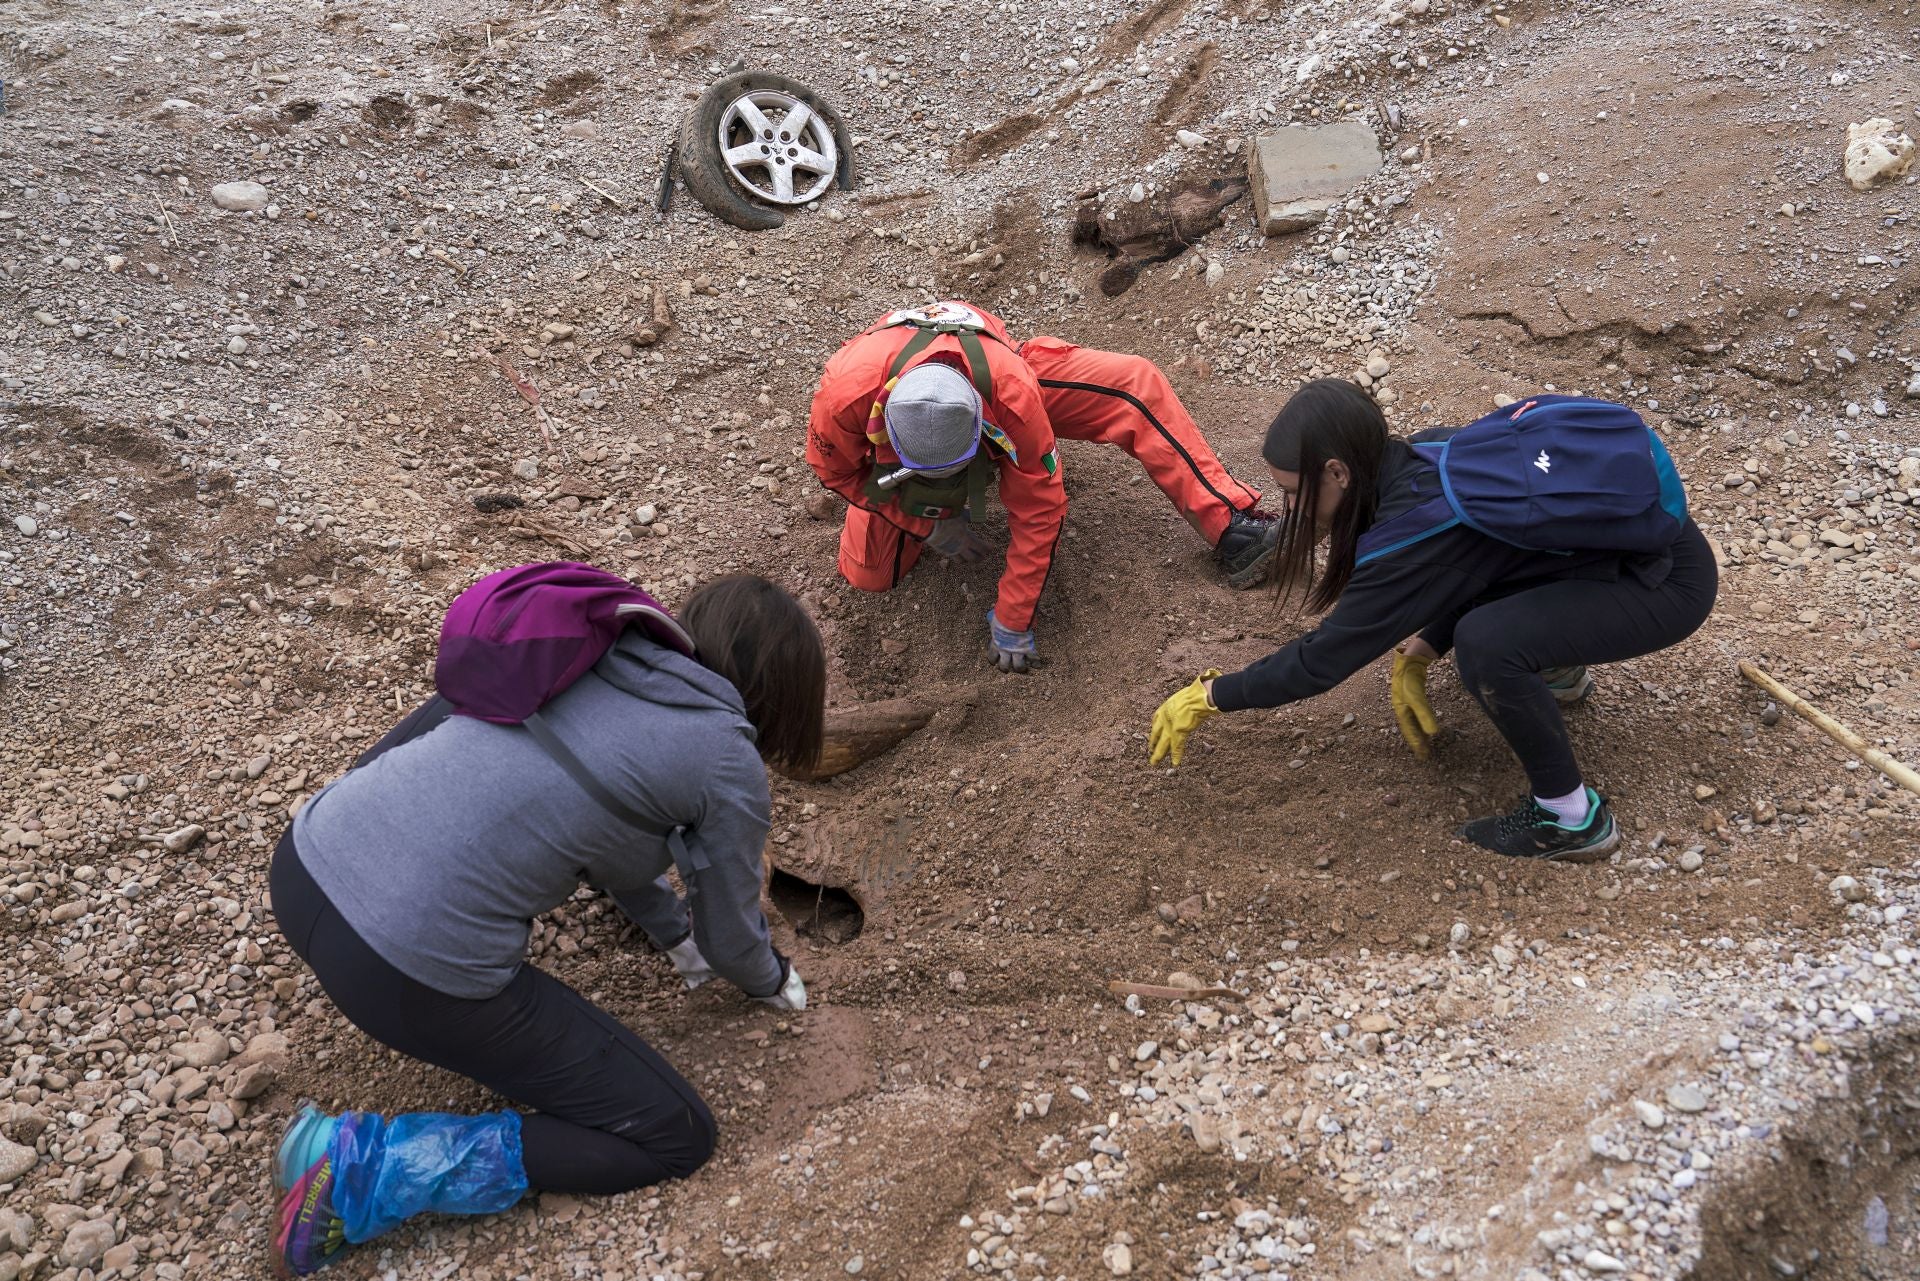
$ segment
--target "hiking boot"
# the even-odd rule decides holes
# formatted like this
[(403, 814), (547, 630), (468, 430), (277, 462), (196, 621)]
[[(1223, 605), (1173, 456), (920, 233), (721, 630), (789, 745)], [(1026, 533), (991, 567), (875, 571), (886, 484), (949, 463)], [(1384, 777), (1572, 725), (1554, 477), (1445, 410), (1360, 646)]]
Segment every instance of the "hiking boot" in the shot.
[[(336, 1171), (324, 1148), (321, 1156), (295, 1178), (281, 1196), (278, 1225), (274, 1241), (275, 1273), (281, 1277), (309, 1275), (330, 1263), (347, 1247), (346, 1224), (334, 1206)], [(351, 1124), (356, 1114), (336, 1120), (336, 1124)], [(276, 1158), (276, 1184), (279, 1163)]]
[(1458, 833), (1475, 844), (1510, 857), (1572, 863), (1587, 863), (1605, 860), (1619, 844), (1619, 832), (1606, 801), (1588, 787), (1589, 814), (1585, 823), (1577, 828), (1568, 827), (1530, 795), (1510, 814), (1485, 817), (1469, 822)]
[(1233, 513), (1215, 549), (1215, 557), (1222, 567), (1232, 588), (1242, 590), (1258, 586), (1266, 580), (1271, 570), (1281, 533), (1282, 523), (1278, 517), (1256, 508)]
[(1573, 705), (1583, 702), (1593, 690), (1595, 684), (1586, 666), (1578, 666), (1543, 669), (1540, 673), (1557, 702), (1563, 705)]
[(340, 1116), (326, 1114), (313, 1104), (306, 1104), (290, 1121), (276, 1150), (272, 1170), (273, 1183), (276, 1191), (284, 1193), (307, 1171), (326, 1155), (340, 1121)]

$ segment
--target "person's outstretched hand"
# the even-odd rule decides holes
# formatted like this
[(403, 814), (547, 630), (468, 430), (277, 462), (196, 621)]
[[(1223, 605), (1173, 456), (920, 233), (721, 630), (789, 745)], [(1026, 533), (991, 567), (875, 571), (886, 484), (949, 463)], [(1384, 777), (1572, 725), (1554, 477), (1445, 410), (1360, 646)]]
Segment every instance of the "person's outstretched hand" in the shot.
[(1430, 758), (1433, 738), (1441, 727), (1430, 703), (1426, 687), (1427, 671), (1434, 658), (1401, 650), (1396, 652), (1391, 669), (1390, 697), (1393, 710), (1401, 732), (1417, 759), (1424, 761)]
[(994, 611), (990, 609), (987, 614), (990, 636), (990, 658), (1001, 672), (1027, 673), (1037, 660), (1037, 651), (1033, 630), (1015, 631), (1000, 626)]
[(1208, 669), (1202, 676), (1163, 702), (1153, 717), (1149, 740), (1150, 764), (1158, 765), (1163, 758), (1170, 756), (1172, 766), (1177, 767), (1181, 764), (1187, 739), (1202, 722), (1218, 713), (1209, 696), (1205, 683), (1222, 675), (1220, 669)]
[(754, 998), (779, 1010), (799, 1012), (807, 1009), (807, 996), (805, 986), (796, 968), (782, 957), (787, 968), (786, 975), (780, 987), (770, 996)]
[(990, 549), (985, 540), (972, 530), (969, 519), (964, 515), (938, 520), (925, 538), (923, 543), (928, 549), (945, 558), (963, 564), (975, 563), (983, 559)]
[(686, 938), (666, 951), (676, 971), (683, 979), (688, 990), (692, 990), (713, 979), (716, 975), (698, 948), (691, 933)]

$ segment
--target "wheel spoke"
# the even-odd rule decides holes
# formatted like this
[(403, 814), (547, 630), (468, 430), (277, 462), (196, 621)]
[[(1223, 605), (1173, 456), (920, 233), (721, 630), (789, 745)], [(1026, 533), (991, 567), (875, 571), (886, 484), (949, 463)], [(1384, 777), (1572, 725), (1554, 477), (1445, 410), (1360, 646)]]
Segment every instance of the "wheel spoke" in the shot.
[(829, 174), (834, 172), (836, 167), (831, 159), (802, 145), (791, 158), (793, 169), (818, 174)]
[(794, 193), (791, 171), (788, 166), (776, 164), (770, 167), (770, 171), (775, 197), (782, 200), (790, 199)]
[(755, 132), (756, 137), (764, 137), (773, 129), (765, 114), (749, 99), (741, 97), (734, 105), (739, 118)]
[(804, 130), (813, 113), (805, 104), (797, 101), (780, 124), (779, 130), (795, 143), (802, 143)]
[(768, 158), (762, 149), (762, 144), (755, 142), (730, 148), (723, 152), (723, 158), (731, 166), (737, 168), (747, 165), (765, 164)]

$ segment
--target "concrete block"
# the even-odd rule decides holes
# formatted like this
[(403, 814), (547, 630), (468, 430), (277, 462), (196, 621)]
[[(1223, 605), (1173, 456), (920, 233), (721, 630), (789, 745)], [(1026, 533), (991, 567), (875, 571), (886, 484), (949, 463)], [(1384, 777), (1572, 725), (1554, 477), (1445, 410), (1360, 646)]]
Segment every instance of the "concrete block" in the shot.
[(1380, 170), (1384, 159), (1372, 128), (1356, 121), (1320, 126), (1290, 126), (1258, 135), (1249, 153), (1249, 171), (1258, 226), (1269, 236), (1299, 231), (1323, 221), (1328, 211), (1358, 182)]

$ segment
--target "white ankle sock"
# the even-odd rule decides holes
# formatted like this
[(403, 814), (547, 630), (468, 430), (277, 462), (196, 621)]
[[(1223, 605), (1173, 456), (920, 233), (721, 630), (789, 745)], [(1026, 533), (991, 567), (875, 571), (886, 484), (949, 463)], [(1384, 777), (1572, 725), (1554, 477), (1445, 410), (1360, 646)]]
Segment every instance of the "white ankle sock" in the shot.
[(1564, 826), (1577, 829), (1585, 824), (1591, 812), (1591, 806), (1586, 786), (1582, 784), (1567, 795), (1555, 798), (1535, 797), (1537, 803), (1554, 814)]

